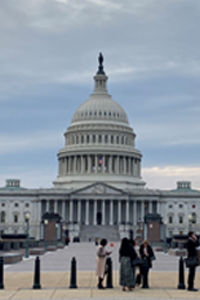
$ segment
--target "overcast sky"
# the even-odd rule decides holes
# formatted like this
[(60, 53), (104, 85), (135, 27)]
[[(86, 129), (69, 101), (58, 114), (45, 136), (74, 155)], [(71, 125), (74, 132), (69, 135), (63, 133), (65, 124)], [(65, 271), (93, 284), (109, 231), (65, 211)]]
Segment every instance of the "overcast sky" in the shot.
[(194, 0), (16, 0), (1, 0), (0, 17), (1, 22), (0, 31), (0, 186), (4, 186), (6, 178), (21, 178), (21, 185), (28, 188), (51, 187), (57, 175), (57, 153), (64, 145), (63, 134), (70, 124), (72, 116), (79, 105), (87, 99), (93, 90), (93, 76), (97, 70), (97, 59), (99, 52), (103, 52), (105, 72), (109, 76), (108, 89), (114, 100), (121, 104), (127, 113), (131, 125), (137, 135), (136, 146), (142, 153), (142, 176), (146, 183), (146, 188), (171, 189), (176, 188), (176, 180), (191, 180), (193, 188), (200, 189), (200, 65), (200, 0)]

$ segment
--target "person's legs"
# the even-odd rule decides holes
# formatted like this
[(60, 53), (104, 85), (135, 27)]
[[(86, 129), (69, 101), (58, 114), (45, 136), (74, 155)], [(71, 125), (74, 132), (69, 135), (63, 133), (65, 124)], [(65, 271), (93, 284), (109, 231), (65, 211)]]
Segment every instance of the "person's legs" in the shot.
[(101, 289), (105, 289), (102, 284), (103, 282), (103, 278), (100, 278), (99, 276), (99, 281), (98, 288)]
[(194, 284), (195, 272), (195, 267), (191, 267), (189, 268), (188, 283), (188, 290), (192, 290), (194, 288)]

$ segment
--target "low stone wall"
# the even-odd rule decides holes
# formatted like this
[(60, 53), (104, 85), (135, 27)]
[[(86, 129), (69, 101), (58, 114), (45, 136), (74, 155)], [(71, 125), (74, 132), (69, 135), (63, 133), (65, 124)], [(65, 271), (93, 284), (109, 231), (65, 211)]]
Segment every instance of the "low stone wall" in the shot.
[(44, 248), (32, 248), (29, 250), (29, 254), (32, 255), (43, 255), (45, 252)]
[(5, 253), (1, 255), (3, 257), (4, 263), (5, 264), (12, 264), (16, 263), (20, 261), (22, 261), (23, 254), (21, 253)]
[(187, 256), (187, 252), (186, 249), (169, 249), (168, 252), (170, 255), (179, 256)]

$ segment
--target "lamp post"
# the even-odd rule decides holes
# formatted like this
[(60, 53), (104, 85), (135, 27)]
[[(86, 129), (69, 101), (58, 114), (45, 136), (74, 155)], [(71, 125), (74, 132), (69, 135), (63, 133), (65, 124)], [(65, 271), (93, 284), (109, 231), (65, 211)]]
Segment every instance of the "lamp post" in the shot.
[(55, 225), (56, 229), (56, 249), (58, 245), (58, 234), (59, 224), (56, 223)]
[(188, 215), (188, 219), (189, 227), (188, 225), (189, 231), (192, 231), (192, 226), (193, 218), (192, 214), (190, 214)]
[(25, 217), (26, 225), (27, 223), (26, 232), (26, 241), (25, 254), (25, 258), (29, 258), (29, 227), (30, 213), (26, 213)]
[(63, 243), (63, 247), (65, 247), (65, 235), (66, 225), (63, 225), (62, 228), (62, 233)]
[(164, 228), (164, 253), (167, 253), (167, 234), (166, 230), (167, 228), (167, 222), (163, 222)]
[(45, 252), (47, 252), (47, 229), (48, 221), (46, 218), (44, 221), (44, 238), (45, 248)]
[(153, 224), (149, 224), (150, 234), (150, 244), (152, 247), (152, 234)]

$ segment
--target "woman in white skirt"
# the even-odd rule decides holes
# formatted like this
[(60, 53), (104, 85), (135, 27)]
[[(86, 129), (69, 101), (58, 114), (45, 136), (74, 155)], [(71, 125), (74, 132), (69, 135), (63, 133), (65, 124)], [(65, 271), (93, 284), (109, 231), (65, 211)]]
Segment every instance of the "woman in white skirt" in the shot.
[(96, 271), (96, 275), (98, 278), (98, 288), (100, 289), (104, 289), (103, 285), (103, 281), (105, 270), (106, 260), (106, 256), (110, 255), (112, 253), (106, 251), (105, 246), (107, 245), (107, 241), (106, 239), (102, 239), (97, 249), (97, 262)]

